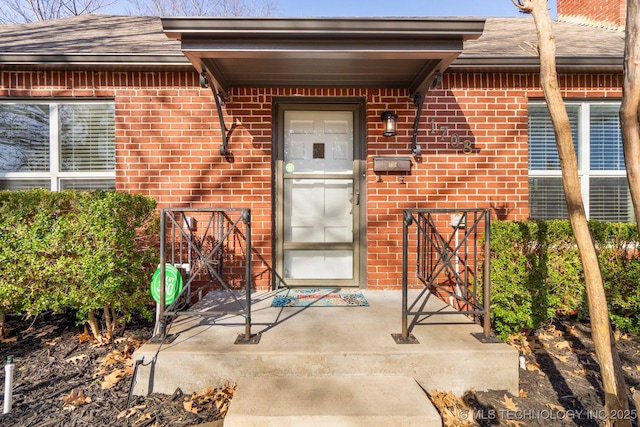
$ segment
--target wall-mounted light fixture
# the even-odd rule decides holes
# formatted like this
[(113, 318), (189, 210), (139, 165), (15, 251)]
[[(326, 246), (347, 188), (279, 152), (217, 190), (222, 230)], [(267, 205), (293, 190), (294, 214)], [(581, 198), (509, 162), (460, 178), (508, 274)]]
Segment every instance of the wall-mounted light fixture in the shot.
[(383, 136), (388, 137), (395, 136), (397, 132), (396, 127), (396, 122), (398, 115), (388, 110), (383, 112), (381, 116), (381, 120), (384, 124)]

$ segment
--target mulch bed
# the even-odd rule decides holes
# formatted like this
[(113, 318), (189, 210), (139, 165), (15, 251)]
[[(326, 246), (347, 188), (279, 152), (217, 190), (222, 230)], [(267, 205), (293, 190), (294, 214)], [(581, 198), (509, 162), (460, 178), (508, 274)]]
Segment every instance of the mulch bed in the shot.
[[(460, 397), (441, 392), (433, 392), (429, 395), (440, 411), (446, 426), (521, 426), (596, 427), (605, 425), (604, 396), (599, 368), (590, 334), (590, 324), (562, 318), (534, 332), (524, 339), (514, 340), (513, 344), (521, 353), (520, 390), (517, 396), (501, 391), (469, 392)], [(616, 334), (616, 344), (623, 366), (627, 388), (631, 392), (640, 386), (640, 337), (636, 334)], [(638, 412), (631, 400), (629, 412), (617, 416), (631, 420), (634, 426), (638, 426)]]
[[(154, 325), (139, 319), (128, 325), (123, 337), (108, 345), (101, 345), (91, 341), (83, 327), (75, 325), (73, 316), (57, 315), (46, 315), (32, 319), (8, 318), (11, 333), (0, 341), (0, 354), (3, 366), (7, 356), (13, 356), (15, 362), (13, 405), (10, 414), (0, 415), (0, 426), (36, 426), (40, 427), (69, 426), (178, 426), (191, 426), (219, 420), (222, 416), (215, 399), (232, 394), (233, 388), (222, 385), (217, 389), (204, 390), (197, 394), (183, 395), (179, 389), (173, 395), (153, 394), (146, 397), (130, 396), (129, 392), (133, 376), (133, 366), (131, 355), (136, 348), (151, 337)], [(1, 386), (4, 394), (4, 372)]]
[[(82, 327), (75, 325), (73, 317), (62, 315), (45, 315), (34, 319), (8, 318), (11, 333), (0, 341), (0, 360), (13, 355), (15, 363), (14, 400), (12, 412), (0, 416), (0, 426), (172, 426), (219, 425), (234, 391), (233, 385), (213, 384), (211, 388), (186, 396), (179, 389), (172, 395), (154, 394), (146, 397), (129, 396), (133, 370), (131, 353), (152, 335), (152, 324), (139, 319), (129, 324), (123, 337), (108, 346), (93, 343)], [(501, 391), (470, 391), (464, 396), (454, 396), (444, 391), (431, 391), (429, 395), (441, 412), (445, 426), (564, 426), (594, 427), (603, 425), (603, 392), (588, 325), (568, 318), (551, 324), (514, 343), (523, 356), (524, 369), (520, 369), (520, 391), (517, 396)], [(617, 346), (623, 363), (627, 386), (631, 389), (640, 387), (640, 338), (636, 335), (617, 336)], [(630, 413), (620, 415), (630, 418), (637, 427), (637, 413), (632, 404)]]

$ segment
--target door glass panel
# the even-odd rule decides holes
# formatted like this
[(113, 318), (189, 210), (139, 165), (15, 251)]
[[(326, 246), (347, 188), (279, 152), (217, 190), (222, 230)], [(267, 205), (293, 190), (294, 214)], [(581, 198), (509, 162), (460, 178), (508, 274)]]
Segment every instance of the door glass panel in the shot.
[(327, 111), (323, 112), (311, 111), (285, 111), (284, 159), (285, 173), (353, 173), (353, 113), (348, 111)]
[(302, 279), (351, 279), (353, 276), (353, 252), (344, 250), (317, 251), (301, 250), (290, 250), (285, 253), (285, 269), (284, 274), (285, 278)]
[(352, 242), (352, 234), (353, 220), (352, 215), (353, 185), (351, 179), (287, 179), (285, 183), (285, 224), (289, 224), (284, 231), (285, 242)]
[[(354, 138), (353, 111), (313, 110), (285, 110), (284, 118), (283, 164), (283, 244), (287, 246), (283, 251), (283, 276), (288, 279), (315, 280), (354, 279), (354, 248), (358, 238), (354, 234), (354, 211), (357, 201), (354, 197)], [(313, 282), (316, 286), (322, 282)]]

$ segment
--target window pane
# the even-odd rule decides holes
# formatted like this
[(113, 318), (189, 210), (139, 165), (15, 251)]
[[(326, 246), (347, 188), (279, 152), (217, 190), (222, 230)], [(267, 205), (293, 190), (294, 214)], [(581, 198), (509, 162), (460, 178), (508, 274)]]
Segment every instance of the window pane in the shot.
[(115, 129), (114, 106), (110, 104), (67, 104), (60, 107), (60, 143), (61, 147), (60, 160), (60, 171), (115, 171)]
[(529, 187), (530, 217), (533, 219), (557, 219), (568, 218), (566, 203), (564, 196), (564, 192), (562, 184), (562, 178), (559, 177), (529, 178)]
[(70, 189), (84, 191), (109, 190), (115, 190), (115, 181), (111, 179), (84, 179), (80, 180), (68, 179), (63, 179), (60, 183), (61, 190), (68, 190)]
[(284, 116), (285, 124), (284, 135), (284, 159), (286, 173), (353, 173), (353, 113), (349, 111), (285, 111)]
[(590, 111), (590, 141), (590, 166), (591, 170), (624, 170), (624, 163), (618, 105), (592, 105)]
[(590, 218), (602, 221), (621, 222), (625, 222), (634, 221), (633, 214), (633, 209), (626, 177), (611, 177), (601, 178), (599, 177), (590, 179), (590, 193), (589, 197), (590, 203)]
[(0, 172), (49, 172), (49, 149), (50, 145), (49, 128), (49, 105), (9, 104), (0, 104)]
[(51, 188), (51, 184), (50, 180), (34, 179), (29, 180), (25, 179), (13, 180), (4, 179), (0, 179), (0, 190), (9, 190), (14, 191), (34, 189), (47, 189), (47, 190)]
[[(557, 151), (555, 135), (549, 112), (545, 104), (529, 105), (529, 166), (530, 170), (540, 170), (545, 171), (560, 170), (559, 160)], [(578, 141), (579, 133), (579, 105), (572, 105), (568, 104), (567, 111), (569, 116), (575, 151), (579, 153)]]

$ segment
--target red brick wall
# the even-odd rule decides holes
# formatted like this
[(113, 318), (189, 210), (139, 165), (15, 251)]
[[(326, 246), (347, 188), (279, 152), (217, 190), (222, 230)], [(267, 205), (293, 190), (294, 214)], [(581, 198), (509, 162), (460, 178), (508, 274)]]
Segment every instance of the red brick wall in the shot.
[[(227, 126), (235, 125), (228, 144), (232, 157), (224, 159), (219, 153), (221, 139), (215, 103), (209, 89), (200, 89), (196, 73), (167, 73), (1, 72), (0, 77), (0, 97), (50, 97), (113, 98), (116, 104), (117, 138), (117, 190), (151, 195), (157, 199), (160, 207), (251, 207), (255, 281), (258, 288), (268, 289), (272, 276), (272, 178), (271, 105), (273, 96), (337, 96), (366, 98), (367, 107), (367, 207), (368, 257), (367, 286), (375, 289), (400, 288), (401, 282), (402, 209), (410, 208), (491, 208), (495, 218), (522, 219), (528, 216), (527, 104), (530, 98), (542, 98), (537, 76), (530, 74), (446, 74), (442, 86), (428, 93), (420, 124), (418, 141), (422, 149), (421, 156), (414, 158), (410, 175), (373, 172), (373, 157), (387, 155), (410, 156), (415, 107), (406, 90), (396, 89), (233, 89), (224, 108)], [(564, 96), (578, 98), (621, 97), (621, 75), (578, 75), (561, 77)], [(382, 137), (381, 113), (388, 109), (398, 113), (398, 136), (391, 138)], [(468, 140), (472, 150), (468, 155), (450, 145), (452, 132), (458, 134), (462, 143)], [(436, 135), (431, 130), (432, 120), (436, 127)], [(443, 139), (443, 126), (449, 127)]]
[(580, 21), (587, 24), (618, 27), (624, 27), (626, 20), (626, 0), (557, 0), (557, 11), (559, 20), (569, 20)]

